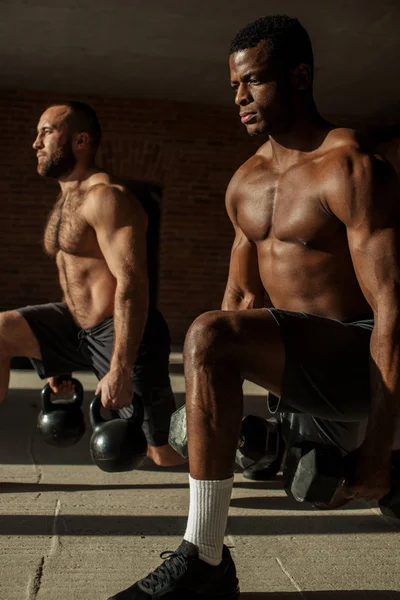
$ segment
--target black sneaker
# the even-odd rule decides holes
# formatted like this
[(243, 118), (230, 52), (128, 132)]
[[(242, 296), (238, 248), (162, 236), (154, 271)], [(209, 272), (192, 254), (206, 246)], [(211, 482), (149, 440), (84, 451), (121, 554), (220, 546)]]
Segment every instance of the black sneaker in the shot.
[(157, 600), (161, 599), (170, 600), (237, 600), (240, 594), (239, 583), (236, 574), (236, 569), (228, 548), (224, 546), (223, 551), (222, 562), (216, 567), (210, 565), (199, 559), (197, 546), (184, 540), (175, 552), (164, 552), (159, 556), (165, 559), (163, 563), (146, 577), (137, 582), (129, 588), (113, 596), (107, 600)]

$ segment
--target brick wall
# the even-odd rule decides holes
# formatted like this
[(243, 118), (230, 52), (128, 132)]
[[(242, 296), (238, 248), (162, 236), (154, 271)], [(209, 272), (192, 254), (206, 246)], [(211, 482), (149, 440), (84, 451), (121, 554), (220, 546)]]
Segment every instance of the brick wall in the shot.
[[(206, 310), (219, 307), (226, 278), (232, 234), (232, 228), (224, 210), (224, 191), (233, 172), (255, 149), (254, 141), (248, 140), (238, 123), (234, 109), (157, 102), (79, 97), (96, 108), (103, 130), (103, 141), (98, 155), (99, 163), (119, 177), (156, 183), (162, 187), (163, 194), (159, 294), (159, 305), (170, 325), (173, 341), (178, 344), (182, 342), (186, 329), (195, 317)], [(1, 173), (0, 182), (1, 203), (0, 234), (2, 291), (0, 301), (0, 309), (59, 299), (60, 293), (54, 263), (43, 253), (42, 234), (47, 215), (59, 190), (57, 183), (40, 177), (36, 174), (36, 161), (32, 147), (38, 118), (47, 104), (64, 101), (66, 97), (51, 93), (11, 92), (0, 96), (0, 129), (1, 133), (0, 156)]]
[[(163, 188), (159, 297), (159, 305), (169, 324), (174, 344), (180, 344), (191, 321), (200, 313), (220, 306), (226, 279), (233, 231), (225, 212), (224, 193), (230, 178), (238, 166), (252, 154), (261, 141), (249, 139), (238, 121), (235, 109), (231, 108), (136, 100), (78, 97), (96, 108), (103, 130), (103, 140), (99, 153), (99, 163), (120, 178), (154, 182)], [(39, 303), (60, 299), (60, 293), (55, 266), (42, 250), (42, 235), (47, 215), (59, 190), (57, 183), (38, 176), (32, 144), (38, 119), (46, 105), (67, 99), (59, 94), (32, 92), (7, 92), (0, 95), (0, 180), (1, 214), (0, 218), (1, 284), (0, 310), (32, 303)]]

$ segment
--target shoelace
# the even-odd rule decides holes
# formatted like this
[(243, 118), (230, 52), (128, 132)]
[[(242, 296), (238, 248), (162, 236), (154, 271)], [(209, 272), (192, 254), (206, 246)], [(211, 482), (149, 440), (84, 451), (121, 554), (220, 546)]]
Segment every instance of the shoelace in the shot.
[(184, 572), (187, 561), (186, 557), (184, 555), (171, 551), (165, 551), (160, 554), (160, 558), (164, 560), (165, 562), (157, 568), (141, 581), (142, 585), (154, 592), (159, 588), (165, 587), (172, 579), (176, 579)]

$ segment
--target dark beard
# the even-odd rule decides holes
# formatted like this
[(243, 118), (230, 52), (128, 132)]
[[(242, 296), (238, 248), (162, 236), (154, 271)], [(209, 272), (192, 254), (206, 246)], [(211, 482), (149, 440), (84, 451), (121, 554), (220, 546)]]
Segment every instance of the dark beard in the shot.
[(62, 176), (67, 174), (73, 170), (77, 162), (72, 150), (72, 145), (70, 139), (64, 146), (56, 150), (53, 155), (46, 160), (43, 165), (41, 165), (38, 172), (41, 176), (58, 179)]

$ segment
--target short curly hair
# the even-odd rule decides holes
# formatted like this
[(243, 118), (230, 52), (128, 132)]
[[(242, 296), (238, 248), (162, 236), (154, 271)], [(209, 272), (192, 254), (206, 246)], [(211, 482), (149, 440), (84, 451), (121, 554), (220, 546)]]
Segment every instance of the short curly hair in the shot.
[(273, 58), (277, 58), (290, 68), (294, 67), (301, 63), (308, 64), (314, 71), (314, 62), (312, 46), (309, 35), (297, 18), (293, 18), (286, 15), (273, 15), (260, 18), (248, 24), (238, 32), (232, 41), (230, 47), (230, 54), (249, 48), (255, 47), (262, 41), (268, 41)]

